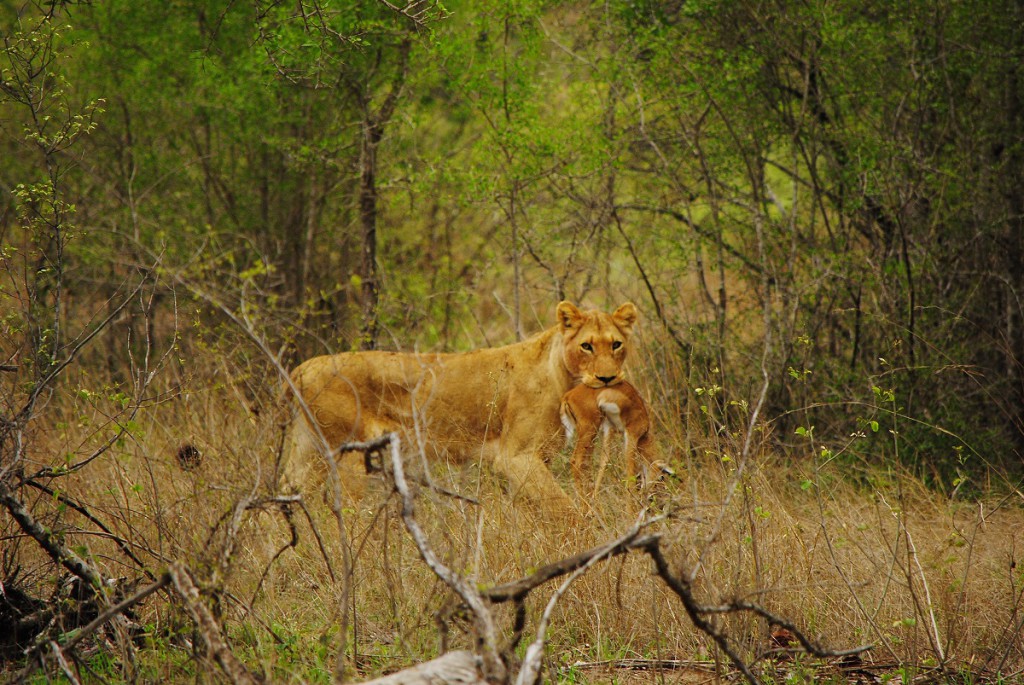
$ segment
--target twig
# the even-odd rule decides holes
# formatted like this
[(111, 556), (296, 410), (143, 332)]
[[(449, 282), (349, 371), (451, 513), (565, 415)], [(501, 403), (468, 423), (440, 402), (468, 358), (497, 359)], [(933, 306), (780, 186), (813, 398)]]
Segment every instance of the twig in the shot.
[[(301, 495), (287, 496), (286, 499), (290, 502), (280, 505), (280, 510), (288, 525), (290, 534), (288, 542), (281, 546), (266, 564), (249, 601), (245, 606), (247, 614), (251, 613), (252, 607), (263, 588), (264, 583), (269, 574), (271, 569), (280, 557), (289, 549), (295, 548), (298, 544), (299, 539), (297, 527), (292, 519), (291, 512), (287, 504), (297, 500), (301, 501)], [(333, 573), (328, 562), (328, 568), (333, 582)], [(275, 501), (279, 498), (271, 498)]]
[(54, 363), (47, 373), (34, 384), (20, 411), (13, 418), (10, 423), (14, 425), (24, 424), (31, 416), (37, 401), (42, 392), (74, 361), (91, 340), (107, 327), (111, 322), (115, 320), (141, 290), (145, 281), (145, 277), (125, 298), (122, 302), (118, 305), (93, 329), (78, 338), (71, 349), (61, 361), (56, 359), (57, 349), (54, 350)]
[(616, 668), (635, 670), (681, 670), (685, 669), (714, 671), (714, 664), (706, 661), (701, 661), (670, 659), (623, 658), (589, 662), (577, 661), (571, 664), (571, 668), (583, 669)]
[(129, 546), (129, 542), (115, 534), (100, 520), (96, 517), (83, 505), (65, 495), (31, 479), (26, 479), (23, 484), (37, 489), (78, 512), (109, 536), (128, 558), (132, 560), (143, 573), (152, 580), (156, 579), (154, 575), (134, 553)]
[(192, 580), (189, 571), (180, 562), (176, 562), (166, 571), (177, 594), (196, 624), (197, 629), (209, 653), (232, 683), (244, 685), (257, 685), (259, 682), (235, 656), (224, 640), (221, 630), (209, 609), (202, 603), (198, 590)]
[(927, 614), (931, 630), (926, 630), (930, 643), (938, 658), (940, 666), (944, 669), (946, 660), (936, 620), (928, 583), (918, 557), (917, 550), (903, 516), (896, 510), (891, 507), (882, 496), (881, 501), (889, 507), (892, 515), (896, 521), (906, 543), (909, 560), (913, 562), (916, 567), (920, 581), (925, 593), (923, 608), (919, 597), (914, 592), (913, 577), (913, 570), (908, 566), (905, 570), (909, 590), (917, 608), (922, 614)]
[(316, 541), (321, 554), (325, 562), (332, 583), (336, 582), (334, 571), (328, 554), (325, 547), (322, 536), (302, 498), (300, 496), (297, 501), (304, 514)]
[(679, 349), (689, 355), (692, 350), (692, 344), (685, 342), (669, 321), (662, 307), (653, 285), (640, 260), (632, 241), (626, 232), (617, 213), (613, 207), (612, 215), (619, 233), (625, 241), (629, 252), (645, 285), (655, 309), (656, 314), (663, 326)]
[(920, 563), (918, 554), (909, 530), (904, 525), (904, 529), (908, 548), (918, 572), (920, 580), (925, 592), (925, 604), (931, 628), (929, 635), (929, 639), (933, 641), (933, 647), (937, 654), (941, 667), (945, 669), (946, 656), (943, 649), (935, 614), (934, 606), (931, 597), (929, 586), (923, 569)]
[(680, 599), (691, 621), (695, 627), (709, 636), (728, 657), (750, 683), (757, 685), (759, 681), (746, 664), (732, 648), (726, 637), (719, 632), (714, 626), (705, 619), (699, 605), (693, 597), (689, 584), (673, 575), (666, 560), (660, 550), (660, 538), (656, 538), (644, 549), (654, 561), (659, 576)]
[[(679, 212), (672, 209), (631, 204), (617, 205), (616, 209), (631, 211), (644, 212), (666, 215), (686, 225), (701, 237), (713, 242), (718, 242), (719, 238), (711, 231)], [(750, 271), (757, 274), (763, 274), (763, 268), (754, 262), (748, 257), (730, 244), (722, 242), (720, 247), (738, 260)]]
[(502, 603), (508, 601), (520, 601), (534, 589), (553, 579), (572, 572), (588, 564), (596, 557), (609, 558), (623, 554), (638, 548), (644, 548), (658, 539), (657, 534), (640, 537), (641, 529), (661, 519), (659, 518), (636, 525), (618, 540), (610, 544), (602, 545), (541, 567), (530, 576), (482, 590), (483, 595), (492, 603)]
[(61, 670), (72, 685), (80, 685), (80, 681), (78, 680), (74, 671), (73, 671), (65, 658), (61, 648), (54, 640), (49, 643), (53, 657), (59, 665)]
[(60, 647), (64, 650), (71, 649), (84, 639), (94, 632), (107, 621), (123, 612), (141, 601), (150, 595), (162, 589), (170, 584), (171, 578), (169, 573), (165, 573), (154, 582), (139, 590), (131, 596), (108, 608), (87, 625), (77, 631), (73, 638)]
[(709, 614), (715, 614), (734, 613), (742, 611), (748, 611), (764, 618), (768, 624), (784, 628), (792, 633), (805, 651), (814, 656), (822, 658), (834, 658), (855, 655), (871, 650), (874, 645), (864, 645), (844, 650), (834, 650), (822, 648), (812, 642), (791, 622), (769, 611), (760, 605), (740, 600), (716, 606), (699, 606), (699, 612)]
[(547, 604), (536, 629), (536, 638), (527, 648), (515, 685), (534, 685), (539, 682), (547, 630), (551, 616), (557, 603), (575, 580), (600, 561), (611, 557), (629, 541), (635, 539), (644, 524), (645, 511), (640, 513), (640, 519), (622, 538), (605, 546), (572, 572), (570, 576), (560, 585), (552, 595)]
[(0, 504), (4, 505), (21, 528), (39, 544), (53, 560), (86, 583), (93, 592), (102, 586), (102, 579), (98, 571), (91, 566), (75, 553), (59, 542), (50, 529), (38, 523), (28, 510), (2, 480), (0, 480)]
[(790, 630), (805, 649), (814, 656), (823, 657), (845, 656), (870, 650), (873, 646), (867, 645), (848, 650), (837, 651), (824, 649), (815, 645), (798, 629), (791, 623), (775, 615), (756, 604), (740, 601), (718, 606), (704, 606), (698, 603), (693, 596), (689, 583), (678, 578), (672, 573), (660, 547), (660, 538), (652, 536), (652, 541), (643, 548), (654, 561), (659, 576), (679, 598), (695, 627), (711, 637), (750, 683), (756, 685), (759, 681), (746, 664), (735, 652), (729, 643), (728, 638), (706, 619), (707, 615), (745, 611), (749, 611), (763, 617), (771, 624), (775, 624)]
[(460, 596), (473, 613), (482, 652), (482, 669), (485, 679), (491, 682), (507, 682), (508, 675), (506, 666), (500, 655), (497, 644), (497, 635), (492, 616), (481, 595), (476, 588), (446, 566), (439, 560), (431, 548), (424, 532), (420, 527), (414, 516), (414, 498), (404, 474), (404, 466), (399, 447), (399, 440), (396, 434), (392, 433), (384, 436), (390, 444), (393, 474), (396, 488), (402, 500), (402, 518), (419, 551), (422, 558), (436, 575)]
[(410, 0), (403, 8), (386, 0), (377, 0), (383, 5), (393, 12), (411, 20), (417, 30), (426, 28), (430, 22), (447, 18), (450, 14), (437, 0)]

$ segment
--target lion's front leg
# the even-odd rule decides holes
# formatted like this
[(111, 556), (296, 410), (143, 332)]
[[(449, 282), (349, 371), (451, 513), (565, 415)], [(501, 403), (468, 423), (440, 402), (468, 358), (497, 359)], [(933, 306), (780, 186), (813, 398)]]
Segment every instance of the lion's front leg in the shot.
[(575, 510), (571, 500), (560, 486), (544, 461), (542, 454), (545, 441), (535, 434), (524, 436), (511, 432), (503, 435), (494, 462), (494, 470), (508, 481), (511, 494), (517, 499), (524, 498), (534, 503), (547, 512), (554, 515), (567, 515)]

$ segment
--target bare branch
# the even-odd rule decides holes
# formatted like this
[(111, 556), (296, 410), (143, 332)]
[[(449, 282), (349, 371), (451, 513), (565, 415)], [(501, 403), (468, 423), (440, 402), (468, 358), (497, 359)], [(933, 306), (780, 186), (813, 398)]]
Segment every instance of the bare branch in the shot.
[(102, 586), (102, 577), (98, 571), (76, 554), (65, 546), (54, 536), (53, 531), (39, 523), (31, 513), (1, 479), (0, 482), (0, 504), (4, 505), (25, 533), (34, 539), (56, 563), (63, 567), (86, 583), (93, 592)]
[(540, 680), (543, 652), (546, 641), (546, 634), (550, 619), (556, 605), (572, 583), (598, 562), (611, 557), (629, 540), (635, 539), (644, 524), (645, 511), (640, 513), (640, 520), (619, 540), (605, 546), (580, 566), (562, 583), (549, 600), (542, 615), (536, 630), (536, 638), (528, 647), (515, 685), (533, 685)]
[(195, 622), (198, 631), (211, 657), (215, 660), (232, 683), (244, 685), (257, 685), (260, 681), (251, 674), (233, 653), (225, 641), (220, 628), (209, 609), (203, 602), (187, 568), (178, 561), (169, 567), (167, 574), (177, 594), (183, 602), (187, 610)]
[(54, 658), (58, 663), (62, 672), (72, 685), (80, 685), (80, 682), (77, 678), (74, 670), (70, 668), (59, 645), (55, 641), (51, 641), (49, 644)]
[(588, 565), (594, 558), (609, 558), (623, 554), (638, 548), (644, 548), (658, 538), (658, 534), (639, 537), (643, 527), (650, 525), (653, 520), (633, 527), (619, 539), (606, 545), (602, 545), (541, 567), (531, 575), (514, 581), (483, 590), (483, 595), (494, 604), (524, 599), (529, 592), (549, 581), (577, 570)]
[(91, 330), (83, 334), (66, 354), (63, 359), (55, 362), (50, 370), (34, 384), (32, 390), (21, 409), (9, 423), (9, 425), (18, 425), (28, 420), (42, 392), (62, 374), (64, 370), (72, 364), (89, 343), (125, 310), (134, 298), (142, 289), (145, 282), (144, 277), (127, 296), (97, 325)]
[[(673, 219), (686, 225), (702, 238), (717, 244), (720, 239), (713, 232), (681, 213), (677, 211), (667, 208), (634, 204), (616, 205), (616, 210), (623, 210), (652, 213), (669, 216)], [(764, 269), (735, 247), (723, 241), (721, 246), (723, 250), (739, 261), (747, 269), (753, 273), (760, 274), (764, 273)]]
[(417, 29), (422, 29), (427, 27), (429, 23), (447, 18), (450, 13), (436, 0), (410, 0), (402, 7), (385, 0), (377, 0), (383, 5), (392, 11), (411, 20)]
[(413, 538), (422, 558), (436, 575), (460, 596), (473, 613), (482, 653), (482, 671), (487, 681), (494, 682), (507, 682), (508, 677), (507, 668), (501, 657), (498, 647), (497, 633), (492, 616), (482, 596), (474, 586), (442, 563), (431, 548), (424, 532), (415, 519), (414, 512), (414, 497), (406, 479), (397, 435), (388, 433), (395, 486), (402, 499), (402, 517), (408, 531)]
[(63, 651), (71, 649), (84, 639), (93, 633), (101, 626), (112, 618), (119, 615), (152, 594), (164, 588), (170, 584), (171, 578), (169, 574), (165, 573), (159, 579), (139, 590), (132, 595), (113, 605), (102, 612), (91, 622), (75, 633), (73, 638), (60, 647)]
[(59, 502), (75, 510), (99, 528), (110, 537), (128, 558), (135, 562), (138, 568), (151, 579), (155, 579), (154, 575), (147, 569), (145, 565), (132, 550), (125, 539), (117, 535), (99, 519), (90, 512), (88, 508), (69, 497), (42, 484), (30, 479), (25, 479), (25, 485), (38, 489)]
[(510, 673), (497, 648), (497, 634), (489, 605), (513, 600), (517, 607), (513, 646), (521, 633), (525, 616), (524, 600), (531, 591), (553, 579), (569, 575), (548, 602), (516, 680), (517, 685), (531, 685), (539, 679), (547, 628), (555, 605), (573, 581), (601, 561), (633, 551), (644, 551), (653, 561), (658, 575), (678, 597), (694, 626), (710, 637), (750, 683), (757, 684), (759, 680), (736, 650), (729, 638), (712, 620), (713, 616), (732, 613), (750, 612), (764, 619), (770, 625), (787, 629), (808, 653), (821, 658), (855, 655), (871, 649), (870, 645), (844, 650), (828, 650), (817, 645), (809, 639), (791, 622), (754, 603), (739, 600), (715, 605), (703, 605), (695, 598), (689, 581), (673, 573), (662, 551), (660, 534), (641, 535), (642, 530), (663, 518), (644, 520), (645, 514), (619, 539), (546, 565), (527, 577), (480, 591), (446, 566), (437, 558), (414, 516), (414, 495), (406, 478), (397, 435), (391, 434), (367, 442), (342, 444), (341, 451), (375, 451), (389, 445), (395, 488), (401, 497), (403, 520), (422, 557), (434, 573), (454, 591), (473, 615), (480, 653), (479, 658), (468, 652), (452, 652), (432, 661), (372, 683), (476, 682), (467, 670), (472, 663), (488, 682), (509, 682)]

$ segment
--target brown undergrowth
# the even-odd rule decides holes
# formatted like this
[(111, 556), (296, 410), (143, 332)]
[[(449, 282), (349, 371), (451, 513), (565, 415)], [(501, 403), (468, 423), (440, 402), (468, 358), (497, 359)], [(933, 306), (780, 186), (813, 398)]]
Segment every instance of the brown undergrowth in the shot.
[[(615, 459), (593, 510), (570, 521), (552, 521), (513, 501), (498, 479), (476, 464), (432, 465), (429, 478), (473, 502), (420, 485), (417, 517), (443, 562), (481, 587), (514, 580), (547, 563), (613, 539), (635, 523), (643, 509), (654, 519), (675, 573), (691, 580), (695, 596), (707, 606), (751, 601), (790, 621), (822, 647), (840, 650), (870, 644), (857, 666), (886, 674), (942, 668), (947, 676), (972, 673), (975, 680), (1019, 673), (1024, 664), (1020, 625), (1023, 579), (1016, 560), (1024, 543), (1024, 514), (1019, 493), (948, 499), (895, 468), (850, 469), (842, 459), (787, 456), (762, 445), (742, 463), (733, 438), (709, 435), (695, 419), (686, 431), (666, 418), (673, 399), (654, 391), (652, 404), (658, 416), (658, 451), (677, 470), (650, 493), (638, 493)], [(89, 557), (108, 577), (138, 578), (144, 567), (155, 575), (174, 560), (192, 568), (236, 652), (250, 669), (284, 681), (328, 681), (335, 672), (341, 625), (347, 625), (348, 675), (359, 680), (435, 657), (442, 649), (471, 646), (466, 619), (445, 585), (426, 568), (402, 525), (396, 497), (380, 476), (359, 505), (347, 504), (340, 529), (321, 492), (302, 493), (302, 502), (272, 498), (282, 431), (272, 396), (254, 401), (238, 383), (212, 377), (202, 390), (142, 409), (131, 434), (95, 464), (62, 482), (61, 496), (83, 504), (110, 527), (105, 534), (81, 516), (66, 515), (65, 540), (88, 550)], [(707, 635), (695, 629), (678, 600), (656, 576), (647, 556), (626, 555), (601, 563), (570, 586), (553, 616), (547, 654), (549, 677), (564, 682), (677, 680), (716, 663), (723, 674), (732, 668)], [(188, 619), (158, 594), (135, 609), (133, 647), (104, 642), (93, 654), (132, 655), (131, 666), (109, 667), (104, 677), (189, 680), (203, 669), (194, 662), (194, 639)], [(786, 636), (749, 613), (723, 613), (712, 620), (765, 680), (824, 667), (824, 661), (804, 660)], [(86, 437), (95, 416), (70, 403), (62, 424), (37, 431), (38, 454), (59, 454)], [(46, 559), (23, 541), (12, 537), (4, 553), (18, 561), (22, 586), (45, 586)], [(526, 635), (530, 635), (553, 587), (544, 586), (529, 596)], [(346, 544), (353, 563), (349, 607), (341, 606)], [(566, 452), (552, 459), (552, 468), (571, 492)], [(514, 620), (511, 606), (496, 609), (501, 629), (509, 633)], [(410, 469), (426, 482), (421, 459), (410, 454)], [(179, 458), (186, 443), (195, 449), (184, 466)]]

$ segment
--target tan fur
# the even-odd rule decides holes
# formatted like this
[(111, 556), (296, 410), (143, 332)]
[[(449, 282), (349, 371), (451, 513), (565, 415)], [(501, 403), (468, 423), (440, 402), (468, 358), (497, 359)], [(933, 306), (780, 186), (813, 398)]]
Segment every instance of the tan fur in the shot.
[[(592, 387), (581, 384), (568, 391), (562, 398), (560, 413), (569, 441), (575, 434), (576, 441), (570, 464), (577, 491), (582, 496), (596, 497), (609, 458), (611, 429), (615, 429), (623, 434), (627, 473), (636, 477), (639, 482), (642, 478), (641, 465), (646, 466), (649, 460), (650, 436), (650, 421), (646, 404), (635, 387), (624, 379), (615, 384), (603, 387)], [(601, 462), (590, 493), (585, 487), (584, 470), (592, 455), (594, 443), (600, 430), (603, 434)]]
[[(290, 379), (316, 425), (302, 419), (294, 421), (286, 457), (286, 478), (294, 485), (307, 485), (312, 477), (323, 479), (323, 459), (318, 456), (318, 445), (333, 448), (350, 441), (366, 441), (389, 431), (398, 431), (406, 447), (424, 446), (427, 456), (455, 460), (482, 459), (508, 481), (514, 497), (525, 497), (542, 505), (567, 510), (571, 503), (544, 462), (547, 451), (557, 442), (559, 432), (559, 403), (564, 393), (577, 382), (592, 383), (616, 382), (621, 379), (630, 333), (638, 314), (633, 303), (622, 304), (613, 314), (582, 310), (564, 301), (556, 309), (557, 324), (521, 343), (457, 354), (370, 352), (356, 352), (311, 358), (293, 371)], [(362, 496), (367, 478), (361, 454), (338, 454), (339, 472), (344, 489), (356, 500)]]

